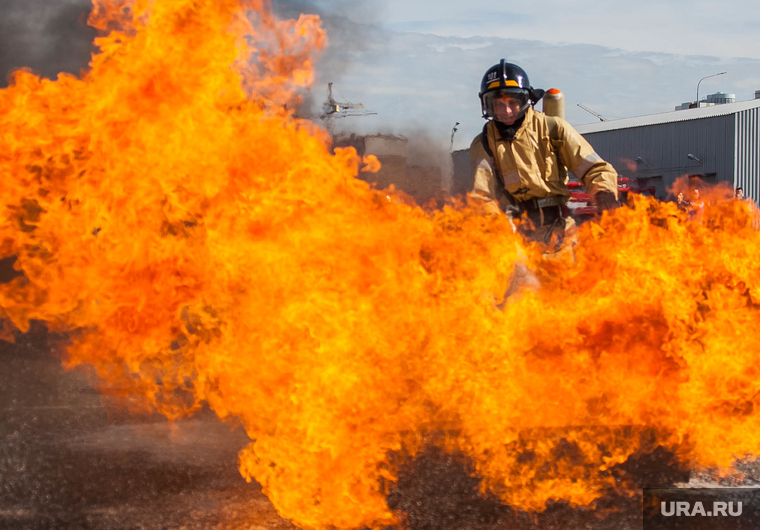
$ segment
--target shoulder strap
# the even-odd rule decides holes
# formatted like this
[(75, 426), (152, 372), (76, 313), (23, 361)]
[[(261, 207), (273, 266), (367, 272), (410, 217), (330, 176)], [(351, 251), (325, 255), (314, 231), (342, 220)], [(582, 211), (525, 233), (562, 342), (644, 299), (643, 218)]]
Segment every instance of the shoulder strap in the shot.
[(559, 123), (556, 117), (547, 115), (545, 117), (548, 129), (551, 145), (559, 166), (560, 177), (564, 180), (567, 176), (567, 168), (562, 159), (561, 154), (561, 148), (564, 142), (559, 135)]
[(501, 174), (498, 162), (495, 157), (489, 141), (489, 132), (488, 127), (491, 122), (487, 121), (484, 125), (482, 130), (481, 141), (483, 147), (486, 152), (493, 162), (492, 166), (494, 170), (495, 175), (503, 188), (504, 188), (504, 183), (503, 178)]
[[(498, 160), (494, 155), (494, 151), (491, 146), (491, 140), (489, 137), (489, 125), (493, 122), (487, 121), (483, 128), (481, 138), (482, 146), (493, 162), (492, 166), (494, 170), (494, 173), (500, 185), (499, 189), (497, 191), (498, 194), (503, 194), (511, 205), (516, 205), (518, 202), (510, 192), (506, 189)], [(493, 138), (493, 145), (496, 146), (495, 138)]]
[(493, 153), (490, 147), (487, 136), (488, 134), (488, 122), (486, 122), (483, 127), (482, 131), (481, 140), (482, 145), (487, 154), (492, 158), (494, 157)]
[(557, 119), (553, 116), (545, 115), (550, 137), (553, 140), (558, 141), (559, 139), (558, 123)]

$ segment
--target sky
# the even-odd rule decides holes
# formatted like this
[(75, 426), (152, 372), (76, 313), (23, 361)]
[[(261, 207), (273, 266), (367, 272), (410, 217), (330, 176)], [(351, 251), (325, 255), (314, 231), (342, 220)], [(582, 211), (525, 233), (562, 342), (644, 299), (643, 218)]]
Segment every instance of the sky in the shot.
[[(478, 93), (483, 72), (503, 58), (524, 67), (534, 88), (561, 88), (566, 99), (566, 119), (575, 125), (597, 121), (596, 117), (578, 107), (579, 102), (610, 120), (673, 111), (676, 105), (696, 99), (697, 85), (702, 77), (726, 71), (724, 75), (706, 79), (700, 83), (700, 98), (719, 91), (736, 94), (736, 101), (752, 99), (760, 86), (760, 43), (756, 28), (760, 27), (760, 4), (748, 1), (711, 2), (671, 0), (624, 2), (573, 0), (545, 0), (541, 3), (440, 0), (432, 10), (429, 3), (416, 0), (366, 2), (355, 8), (341, 2), (317, 0), (311, 5), (323, 9), (329, 32), (329, 23), (363, 27), (361, 48), (342, 41), (341, 33), (333, 32), (314, 93), (331, 77), (337, 92), (348, 101), (359, 101), (379, 115), (343, 119), (345, 130), (397, 132), (424, 130), (448, 148), (453, 125), (458, 122), (453, 149), (466, 148), (483, 126)], [(342, 75), (331, 75), (330, 66), (334, 49), (353, 49), (344, 59)]]
[(461, 1), (439, 0), (432, 11), (427, 3), (414, 0), (387, 0), (383, 24), (394, 31), (409, 31), (459, 37), (481, 36), (535, 40), (551, 43), (593, 44), (632, 51), (643, 51), (730, 57), (759, 57), (760, 41), (756, 38), (760, 13), (757, 2), (748, 0), (720, 2), (697, 0), (641, 0), (624, 2), (604, 0), (544, 0), (539, 4), (524, 2), (498, 2), (478, 0)]
[[(452, 148), (466, 148), (483, 126), (478, 93), (483, 72), (503, 58), (524, 67), (534, 88), (560, 88), (566, 97), (566, 117), (574, 126), (598, 120), (578, 106), (579, 102), (610, 120), (673, 111), (676, 105), (696, 99), (696, 86), (702, 77), (724, 71), (728, 73), (702, 81), (699, 96), (721, 91), (735, 94), (737, 101), (752, 99), (760, 86), (760, 41), (755, 30), (760, 26), (760, 7), (753, 0), (716, 2), (671, 0), (624, 2), (577, 0), (544, 0), (540, 3), (439, 0), (435, 3), (418, 0), (273, 0), (274, 8), (282, 17), (297, 17), (300, 12), (321, 15), (330, 43), (317, 64), (317, 78), (305, 105), (316, 115), (327, 94), (326, 83), (334, 82), (335, 100), (361, 103), (375, 115), (334, 120), (335, 132), (386, 133), (425, 138), (448, 151), (453, 125), (459, 121)], [(60, 71), (77, 72), (86, 67), (94, 33), (84, 25), (89, 0), (1, 0), (0, 5), (0, 72), (25, 65), (50, 78)]]

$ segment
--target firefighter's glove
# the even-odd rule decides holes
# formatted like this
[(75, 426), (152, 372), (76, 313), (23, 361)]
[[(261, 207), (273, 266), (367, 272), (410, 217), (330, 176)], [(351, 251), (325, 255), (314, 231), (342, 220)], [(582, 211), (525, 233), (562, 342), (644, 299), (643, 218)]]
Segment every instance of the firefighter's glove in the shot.
[(594, 197), (596, 204), (598, 212), (601, 213), (606, 210), (611, 210), (619, 207), (620, 205), (616, 199), (614, 193), (607, 191), (599, 191)]

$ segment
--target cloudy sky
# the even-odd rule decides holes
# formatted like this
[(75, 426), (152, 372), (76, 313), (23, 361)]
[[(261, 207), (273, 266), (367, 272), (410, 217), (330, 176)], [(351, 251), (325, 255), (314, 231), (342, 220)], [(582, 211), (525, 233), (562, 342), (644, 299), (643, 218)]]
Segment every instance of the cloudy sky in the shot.
[(387, 0), (384, 22), (389, 29), (461, 37), (480, 36), (535, 40), (551, 43), (593, 44), (632, 51), (650, 51), (677, 54), (713, 55), (729, 57), (758, 57), (760, 49), (757, 33), (760, 12), (754, 0), (718, 2), (699, 0), (639, 0), (635, 1), (561, 0), (544, 0), (540, 3), (524, 2), (498, 2), (478, 0), (467, 1), (439, 0), (432, 11), (426, 2), (403, 0)]
[[(694, 100), (699, 79), (725, 70), (727, 74), (701, 82), (700, 96), (720, 91), (736, 94), (737, 101), (751, 99), (760, 87), (760, 6), (748, 0), (717, 2), (671, 0), (599, 3), (588, 0), (544, 0), (540, 2), (511, 2), (438, 0), (435, 4), (419, 0), (274, 0), (275, 8), (282, 16), (292, 17), (304, 12), (321, 14), (331, 42), (318, 65), (318, 77), (311, 95), (315, 111), (326, 96), (326, 83), (333, 80), (336, 100), (362, 103), (377, 115), (336, 120), (335, 131), (396, 133), (430, 138), (447, 148), (453, 124), (460, 121), (453, 148), (465, 148), (483, 125), (477, 93), (483, 72), (503, 57), (524, 67), (534, 87), (563, 89), (567, 103), (567, 119), (575, 125), (597, 120), (576, 105), (580, 102), (609, 119), (672, 111), (677, 104)], [(88, 0), (1, 0), (0, 5), (0, 71), (26, 65), (49, 77), (61, 70), (75, 72), (86, 65), (93, 33), (83, 25)]]
[(545, 0), (541, 3), (440, 0), (432, 10), (429, 3), (416, 0), (390, 0), (380, 3), (366, 3), (357, 9), (327, 1), (313, 3), (324, 10), (328, 30), (342, 15), (345, 26), (363, 25), (361, 48), (343, 44), (341, 32), (335, 32), (324, 61), (321, 82), (331, 75), (332, 52), (340, 48), (354, 49), (342, 59), (351, 63), (334, 81), (345, 100), (360, 101), (379, 115), (344, 119), (345, 127), (369, 132), (374, 126), (402, 133), (418, 125), (447, 144), (454, 122), (460, 122), (453, 148), (465, 148), (483, 125), (477, 94), (483, 71), (503, 57), (524, 67), (534, 87), (562, 89), (566, 97), (568, 120), (574, 124), (594, 122), (597, 118), (576, 106), (579, 102), (610, 119), (673, 111), (676, 105), (696, 99), (697, 82), (704, 76), (726, 71), (724, 75), (702, 81), (699, 96), (721, 91), (735, 94), (737, 100), (752, 99), (760, 86), (760, 39), (756, 38), (760, 20), (760, 8), (756, 2), (744, 1), (712, 2), (672, 0), (600, 3), (584, 0)]

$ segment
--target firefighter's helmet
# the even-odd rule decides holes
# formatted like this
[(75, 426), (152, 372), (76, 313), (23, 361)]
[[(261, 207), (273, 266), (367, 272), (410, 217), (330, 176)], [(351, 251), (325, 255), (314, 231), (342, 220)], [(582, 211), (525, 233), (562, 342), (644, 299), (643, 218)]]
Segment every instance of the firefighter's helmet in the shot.
[(482, 80), (479, 95), (481, 102), (483, 117), (487, 119), (495, 117), (494, 107), (493, 103), (497, 96), (503, 94), (519, 101), (519, 117), (526, 112), (529, 105), (534, 105), (544, 96), (544, 91), (540, 89), (535, 89), (531, 86), (526, 72), (519, 66), (501, 59), (500, 63), (493, 66), (487, 70)]

